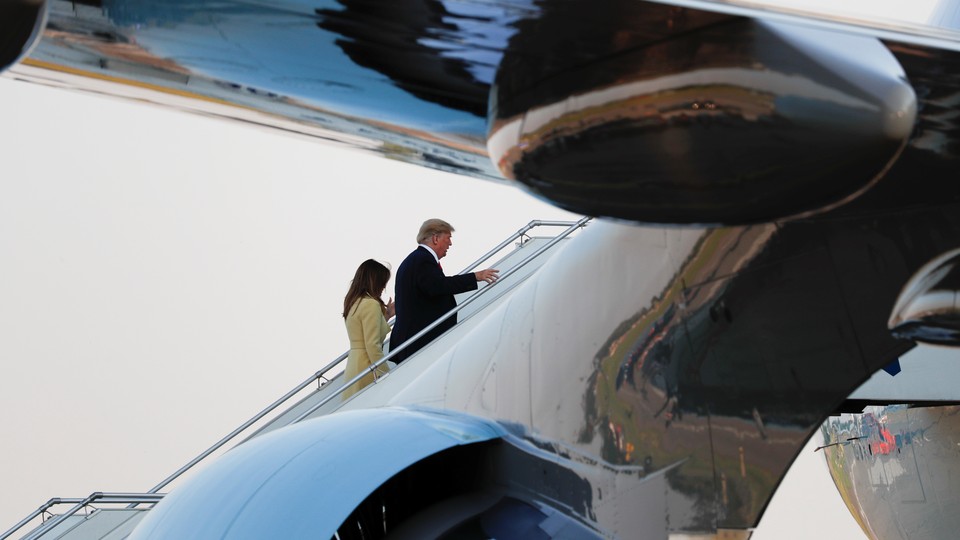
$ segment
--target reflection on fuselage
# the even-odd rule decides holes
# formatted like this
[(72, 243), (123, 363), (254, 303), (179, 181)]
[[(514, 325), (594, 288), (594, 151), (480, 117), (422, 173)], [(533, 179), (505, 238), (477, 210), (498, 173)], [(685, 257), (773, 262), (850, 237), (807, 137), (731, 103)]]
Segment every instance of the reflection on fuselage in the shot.
[[(421, 380), (399, 394), (391, 404), (435, 404), (511, 423), (519, 435), (576, 463), (598, 461), (599, 466), (580, 473), (595, 487), (583, 518), (617, 532), (634, 525), (656, 537), (659, 523), (644, 523), (658, 513), (651, 500), (659, 500), (673, 533), (754, 527), (770, 495), (806, 439), (857, 385), (912, 346), (893, 338), (886, 329), (886, 314), (910, 273), (960, 234), (960, 215), (947, 205), (934, 211), (872, 215), (849, 227), (854, 218), (710, 229), (649, 229), (602, 222), (592, 225), (543, 267), (535, 285), (517, 291), (500, 316), (490, 318), (460, 340)], [(637, 524), (618, 521), (628, 509), (650, 507), (650, 515), (635, 514)], [(945, 226), (940, 240), (925, 234), (935, 222)], [(572, 508), (584, 504), (557, 496), (562, 504)], [(918, 239), (905, 250), (900, 238)], [(619, 497), (601, 496), (614, 489)]]
[(960, 526), (960, 515), (956, 511), (960, 498), (960, 461), (957, 457), (957, 441), (960, 436), (960, 406), (953, 405), (913, 407), (906, 405), (869, 406), (860, 414), (843, 414), (829, 419), (820, 430), (825, 442), (852, 439), (849, 443), (835, 445), (825, 449), (828, 466), (843, 499), (863, 529), (873, 537), (887, 539), (939, 539), (953, 537)]

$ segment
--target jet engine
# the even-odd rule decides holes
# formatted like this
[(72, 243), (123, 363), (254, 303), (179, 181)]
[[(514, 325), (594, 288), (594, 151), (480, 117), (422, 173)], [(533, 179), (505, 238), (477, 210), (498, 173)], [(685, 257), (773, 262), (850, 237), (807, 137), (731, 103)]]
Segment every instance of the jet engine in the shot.
[(713, 224), (748, 224), (823, 212), (857, 196), (876, 182), (901, 151), (915, 124), (916, 97), (898, 62), (880, 40), (641, 2), (600, 13), (581, 2), (564, 2), (526, 26), (521, 22), (501, 62), (489, 102), (488, 151), (501, 174), (520, 182), (536, 194), (573, 212), (650, 223)]
[(552, 505), (545, 484), (588, 497), (591, 489), (577, 490), (578, 477), (548, 461), (538, 462), (535, 457), (504, 441), (505, 431), (496, 423), (446, 411), (381, 408), (342, 412), (289, 426), (242, 444), (165, 497), (134, 530), (129, 539), (236, 538), (271, 538), (408, 539), (451, 537), (517, 539), (595, 539), (602, 535)]

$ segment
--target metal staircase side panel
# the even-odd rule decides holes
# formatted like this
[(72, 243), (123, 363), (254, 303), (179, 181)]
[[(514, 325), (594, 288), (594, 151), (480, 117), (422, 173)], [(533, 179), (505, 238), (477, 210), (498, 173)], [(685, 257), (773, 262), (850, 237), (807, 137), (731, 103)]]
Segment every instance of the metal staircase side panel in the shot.
[(127, 537), (148, 509), (144, 508), (111, 508), (109, 509), (98, 509), (88, 515), (75, 515), (49, 532), (39, 537), (44, 540), (50, 539), (65, 540), (121, 540)]
[[(29, 533), (21, 538), (24, 540), (37, 540), (41, 539), (46, 540), (53, 540), (58, 539), (78, 525), (88, 517), (81, 515), (74, 515), (68, 517), (63, 521), (47, 531), (42, 531), (47, 524), (45, 522), (41, 524)], [(57, 516), (51, 516), (52, 519)]]
[(146, 515), (150, 508), (129, 508), (125, 509), (117, 509), (112, 511), (122, 512), (130, 516), (117, 527), (99, 540), (123, 540), (127, 538), (137, 525)]

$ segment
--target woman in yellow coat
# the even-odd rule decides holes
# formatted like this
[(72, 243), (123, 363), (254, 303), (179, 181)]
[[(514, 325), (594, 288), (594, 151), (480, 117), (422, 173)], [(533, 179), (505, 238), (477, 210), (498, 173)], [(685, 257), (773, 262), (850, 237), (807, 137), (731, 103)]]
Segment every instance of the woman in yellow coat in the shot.
[[(391, 298), (386, 305), (382, 300), (381, 296), (390, 277), (390, 270), (382, 264), (369, 258), (358, 267), (345, 298), (343, 315), (350, 344), (350, 349), (344, 373), (344, 383), (363, 372), (367, 372), (369, 367), (383, 357), (383, 342), (390, 329), (386, 320), (394, 315), (394, 304)], [(361, 389), (374, 381), (374, 374), (369, 371), (366, 376), (343, 393), (343, 399), (347, 399)], [(384, 374), (390, 369), (384, 364), (377, 368), (377, 376)]]

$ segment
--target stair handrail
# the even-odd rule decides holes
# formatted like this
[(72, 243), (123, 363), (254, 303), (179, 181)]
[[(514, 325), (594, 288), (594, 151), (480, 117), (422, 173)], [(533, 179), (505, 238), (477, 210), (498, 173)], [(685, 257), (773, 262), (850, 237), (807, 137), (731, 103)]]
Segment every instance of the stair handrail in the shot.
[(59, 504), (74, 504), (68, 511), (46, 521), (39, 527), (27, 535), (23, 540), (36, 540), (85, 507), (97, 501), (114, 504), (142, 503), (155, 503), (163, 498), (166, 494), (154, 493), (150, 494), (140, 493), (113, 493), (95, 492), (85, 498), (52, 498), (11, 528), (0, 535), (0, 540), (5, 540), (28, 523), (45, 512), (50, 508)]
[[(349, 349), (313, 375), (302, 382), (284, 395), (215, 443), (196, 457), (150, 489), (147, 493), (155, 493), (162, 489), (198, 463), (219, 449), (308, 386), (321, 379), (325, 379), (324, 375), (344, 361), (348, 357)], [(502, 242), (465, 268), (460, 274), (468, 273), (508, 245), (534, 228), (542, 226), (564, 226), (569, 228), (560, 234), (566, 237), (575, 230), (583, 227), (591, 218), (585, 217), (575, 221), (532, 220), (527, 224), (519, 229)], [(475, 296), (488, 288), (484, 287), (460, 305), (465, 305)], [(527, 258), (532, 259), (540, 254), (542, 249)], [(459, 311), (453, 311), (443, 316), (442, 321), (447, 317)], [(337, 395), (353, 381), (351, 381), (333, 395)], [(515, 268), (525, 264), (528, 259), (524, 259)], [(388, 323), (392, 327), (394, 318)], [(365, 372), (357, 377), (367, 376)], [(386, 361), (390, 355), (381, 360)], [(396, 350), (402, 350), (403, 345)], [(300, 420), (299, 416), (294, 423)], [(507, 277), (508, 273), (501, 277)]]
[[(583, 217), (536, 251), (502, 274), (497, 281), (478, 291), (410, 338), (376, 362), (366, 368), (353, 378), (342, 385), (332, 393), (293, 420), (291, 424), (298, 423), (342, 393), (348, 388), (371, 373), (375, 373), (377, 368), (440, 325), (445, 321), (462, 310), (497, 285), (500, 280), (508, 277), (568, 236), (578, 229), (584, 227), (591, 217)], [(375, 374), (375, 382), (389, 375), (389, 372), (377, 379)]]
[(68, 503), (74, 504), (82, 501), (85, 499), (73, 498), (51, 498), (37, 509), (12, 527), (0, 535), (0, 540), (4, 540), (35, 518), (42, 514), (47, 510), (52, 507), (59, 504)]

